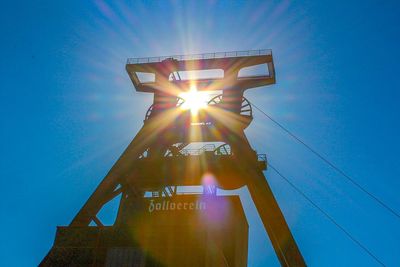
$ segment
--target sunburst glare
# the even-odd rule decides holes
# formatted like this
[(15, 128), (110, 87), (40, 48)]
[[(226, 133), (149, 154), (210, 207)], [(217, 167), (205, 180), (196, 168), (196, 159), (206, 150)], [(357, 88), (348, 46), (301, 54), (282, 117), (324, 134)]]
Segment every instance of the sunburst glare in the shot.
[(186, 110), (190, 109), (192, 115), (197, 115), (199, 109), (205, 108), (207, 106), (207, 102), (209, 98), (209, 94), (205, 92), (199, 92), (197, 89), (195, 85), (191, 85), (189, 92), (181, 93), (179, 96), (185, 100), (185, 101), (181, 106), (182, 109)]

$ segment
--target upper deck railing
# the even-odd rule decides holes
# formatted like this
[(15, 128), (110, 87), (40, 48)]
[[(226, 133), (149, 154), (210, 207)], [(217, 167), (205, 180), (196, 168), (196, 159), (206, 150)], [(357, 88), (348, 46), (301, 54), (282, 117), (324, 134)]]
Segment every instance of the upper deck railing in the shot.
[(205, 152), (211, 152), (215, 151), (216, 147), (214, 144), (207, 144), (200, 148), (194, 149), (184, 149), (180, 150), (179, 154), (186, 156), (197, 156), (202, 154)]
[(184, 60), (190, 60), (213, 59), (221, 58), (238, 57), (260, 56), (265, 55), (272, 55), (272, 49), (262, 49), (260, 50), (234, 51), (230, 52), (223, 52), (209, 53), (197, 54), (183, 55), (161, 56), (157, 57), (137, 58), (127, 58), (127, 64), (133, 64), (154, 63), (161, 62), (167, 59), (173, 59), (181, 61)]

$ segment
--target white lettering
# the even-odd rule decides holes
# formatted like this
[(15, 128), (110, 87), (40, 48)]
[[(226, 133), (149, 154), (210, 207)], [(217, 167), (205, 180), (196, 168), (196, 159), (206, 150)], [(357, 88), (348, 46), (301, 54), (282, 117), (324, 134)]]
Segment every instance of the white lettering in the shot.
[(148, 211), (151, 213), (155, 211), (166, 210), (206, 210), (206, 202), (201, 201), (189, 202), (172, 202), (163, 200), (163, 201), (157, 202), (153, 199), (151, 199), (149, 204)]
[(150, 213), (154, 211), (154, 202), (153, 204), (154, 200), (151, 200), (149, 206), (149, 211)]

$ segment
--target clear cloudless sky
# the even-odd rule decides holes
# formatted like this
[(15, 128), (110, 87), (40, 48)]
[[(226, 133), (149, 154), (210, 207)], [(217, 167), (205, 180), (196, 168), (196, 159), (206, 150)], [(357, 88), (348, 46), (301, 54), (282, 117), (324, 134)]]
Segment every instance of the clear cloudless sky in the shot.
[[(247, 92), (245, 96), (341, 168), (367, 189), (400, 213), (400, 156), (400, 108), (399, 78), (400, 46), (400, 5), (398, 1), (134, 1), (44, 1), (3, 1), (0, 18), (1, 39), (0, 46), (0, 194), (0, 266), (35, 266), (47, 254), (55, 237), (56, 226), (68, 224), (140, 128), (146, 110), (151, 103), (151, 95), (136, 93), (124, 69), (127, 57), (138, 57), (269, 48), (273, 50), (277, 79), (276, 85), (254, 89)], [(260, 153), (267, 153), (270, 162), (384, 263), (388, 266), (400, 266), (400, 220), (358, 190), (260, 114), (255, 111), (255, 119), (246, 132), (254, 148)], [(380, 266), (374, 260), (270, 169), (265, 174), (309, 266)], [(240, 193), (250, 224), (249, 247), (249, 266), (279, 266), (278, 261), (247, 192), (244, 188)], [(110, 204), (101, 215), (107, 221), (116, 207)]]

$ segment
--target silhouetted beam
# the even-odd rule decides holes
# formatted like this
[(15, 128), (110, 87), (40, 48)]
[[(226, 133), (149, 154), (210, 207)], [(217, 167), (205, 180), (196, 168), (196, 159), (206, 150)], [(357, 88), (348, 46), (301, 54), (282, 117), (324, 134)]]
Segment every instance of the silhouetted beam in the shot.
[[(180, 92), (189, 90), (190, 85), (195, 85), (200, 90), (228, 90), (233, 87), (242, 89), (243, 90), (251, 88), (263, 86), (275, 83), (275, 74), (272, 55), (260, 55), (257, 56), (231, 57), (223, 58), (188, 60), (176, 60), (148, 63), (126, 64), (126, 69), (137, 91), (153, 93), (156, 91), (161, 91), (176, 95)], [(207, 70), (212, 69), (220, 69), (224, 70), (224, 78), (189, 80), (169, 80), (169, 74), (176, 71)], [(262, 64), (267, 64), (268, 75), (264, 75), (247, 77), (238, 77), (239, 71), (244, 68)], [(155, 75), (155, 82), (141, 82), (136, 73), (138, 72), (151, 73)]]
[(143, 126), (127, 148), (102, 181), (75, 217), (70, 224), (70, 226), (87, 226), (92, 219), (106, 202), (107, 196), (113, 193), (114, 190), (117, 186), (121, 178), (125, 176), (128, 172), (132, 170), (132, 164), (145, 149), (148, 142), (143, 141), (151, 136), (151, 124), (147, 124)]
[(247, 184), (248, 188), (265, 228), (268, 233), (272, 244), (282, 266), (306, 266), (306, 265), (298, 247), (294, 239), (283, 215), (269, 186), (262, 172), (258, 173), (248, 179)]

